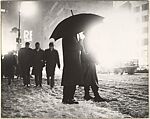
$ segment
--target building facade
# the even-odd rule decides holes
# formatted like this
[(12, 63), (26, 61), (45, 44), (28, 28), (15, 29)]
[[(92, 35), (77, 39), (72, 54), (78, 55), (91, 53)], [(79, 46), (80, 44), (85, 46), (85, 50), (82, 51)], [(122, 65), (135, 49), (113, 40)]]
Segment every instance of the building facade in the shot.
[(148, 68), (148, 35), (149, 29), (148, 30), (149, 15), (149, 2), (147, 1), (114, 1), (113, 3), (113, 7), (116, 8), (122, 8), (120, 9), (124, 8), (128, 10), (130, 10), (130, 11), (134, 17), (135, 18), (135, 22), (138, 24), (138, 28), (140, 32), (140, 36), (139, 41), (137, 41), (139, 45), (139, 55), (138, 59), (139, 63), (139, 66), (143, 67)]

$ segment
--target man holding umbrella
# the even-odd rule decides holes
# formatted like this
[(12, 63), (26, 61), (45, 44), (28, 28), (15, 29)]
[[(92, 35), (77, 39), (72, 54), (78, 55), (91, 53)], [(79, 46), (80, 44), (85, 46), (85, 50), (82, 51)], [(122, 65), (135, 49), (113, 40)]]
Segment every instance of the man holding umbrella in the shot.
[(62, 41), (63, 53), (64, 65), (62, 79), (62, 86), (64, 86), (63, 91), (63, 97), (62, 102), (65, 104), (78, 104), (78, 102), (74, 100), (74, 96), (76, 87), (76, 85), (78, 85), (80, 84), (81, 76), (82, 76), (81, 69), (80, 54), (81, 48), (80, 44), (75, 36), (69, 35), (71, 36), (67, 35), (69, 36), (65, 36)]

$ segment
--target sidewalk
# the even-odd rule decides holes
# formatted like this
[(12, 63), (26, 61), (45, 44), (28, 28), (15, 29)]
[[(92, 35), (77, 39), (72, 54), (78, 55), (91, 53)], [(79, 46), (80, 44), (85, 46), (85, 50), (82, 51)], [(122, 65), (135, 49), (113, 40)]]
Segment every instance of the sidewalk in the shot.
[[(85, 101), (83, 100), (83, 96), (84, 92), (82, 87), (78, 87), (76, 91), (75, 98), (77, 98), (80, 104), (76, 105), (66, 105), (61, 103), (62, 97), (62, 86), (60, 86), (61, 77), (56, 77), (55, 84), (56, 85), (54, 91), (51, 91), (49, 86), (47, 86), (46, 81), (47, 80), (43, 79), (43, 86), (42, 88), (38, 87), (34, 87), (34, 79), (31, 79), (31, 87), (27, 88), (28, 87), (23, 87), (22, 82), (20, 79), (14, 79), (11, 86), (7, 86), (7, 79), (3, 79), (2, 86), (2, 106), (1, 111), (2, 117), (9, 117), (13, 118), (18, 117), (30, 117), (35, 118), (33, 117), (46, 118), (46, 117), (53, 118), (106, 118), (118, 118), (131, 117), (129, 112), (133, 113), (133, 109), (134, 109), (131, 104), (129, 109), (127, 106), (130, 102), (130, 99), (126, 100), (125, 104), (123, 104), (124, 99), (128, 97), (122, 97), (125, 95), (120, 96), (119, 101), (113, 101), (108, 103), (106, 102), (95, 103), (91, 101)], [(116, 85), (115, 86), (111, 79), (112, 76), (100, 76), (98, 77), (102, 77), (100, 81), (100, 94), (104, 97), (111, 97), (113, 94), (113, 97), (120, 95), (124, 89), (112, 90)], [(141, 112), (138, 112), (139, 115), (134, 115), (140, 117), (140, 115), (144, 117), (148, 116), (148, 106), (146, 107), (140, 107), (145, 103), (147, 106), (148, 102), (144, 100), (144, 102), (142, 99), (141, 104), (136, 105), (138, 109), (141, 109)], [(137, 104), (138, 100), (132, 98), (133, 104)], [(120, 109), (124, 109), (124, 115), (120, 110)], [(114, 91), (114, 94), (111, 92), (110, 91)], [(108, 80), (104, 79), (107, 77)], [(121, 92), (119, 95), (119, 91)], [(122, 81), (117, 81), (120, 82)]]

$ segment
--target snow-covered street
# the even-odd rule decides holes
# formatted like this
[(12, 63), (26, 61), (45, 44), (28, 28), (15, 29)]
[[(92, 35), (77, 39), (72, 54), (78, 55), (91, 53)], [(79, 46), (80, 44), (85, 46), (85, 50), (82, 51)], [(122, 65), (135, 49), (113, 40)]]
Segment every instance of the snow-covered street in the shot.
[(84, 94), (83, 87), (77, 87), (75, 97), (79, 102), (79, 104), (68, 105), (62, 104), (61, 99), (62, 101), (62, 88), (63, 88), (60, 84), (61, 80), (61, 76), (56, 76), (55, 83), (55, 87), (54, 91), (51, 91), (49, 86), (46, 83), (46, 79), (43, 79), (43, 88), (38, 87), (34, 87), (34, 79), (31, 79), (31, 87), (27, 88), (22, 86), (22, 80), (15, 78), (10, 86), (7, 85), (7, 79), (3, 79), (1, 83), (2, 83), (1, 88), (1, 103), (2, 101), (1, 109), (1, 113), (2, 117), (13, 117), (11, 118), (18, 117), (39, 117), (44, 118), (48, 117), (53, 118), (106, 118), (122, 118), (129, 117), (140, 118), (144, 118), (148, 117), (149, 113), (148, 106), (149, 108), (148, 97), (148, 74), (122, 75), (118, 75), (98, 74), (100, 87), (99, 92), (102, 97), (111, 99), (116, 97), (118, 101), (105, 102), (101, 102), (97, 103), (90, 101), (84, 101), (83, 98)]

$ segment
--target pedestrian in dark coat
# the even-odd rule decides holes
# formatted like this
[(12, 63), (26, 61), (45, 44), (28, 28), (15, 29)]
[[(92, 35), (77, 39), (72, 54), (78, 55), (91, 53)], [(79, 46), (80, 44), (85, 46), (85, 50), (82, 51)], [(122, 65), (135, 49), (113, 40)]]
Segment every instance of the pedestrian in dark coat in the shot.
[(16, 65), (16, 61), (15, 54), (14, 56), (12, 51), (10, 52), (6, 55), (5, 54), (4, 60), (5, 58), (5, 65), (6, 75), (8, 78), (8, 85), (12, 84), (11, 83), (11, 80), (15, 79), (14, 78), (15, 69)]
[(37, 42), (35, 44), (35, 49), (33, 51), (33, 67), (32, 74), (35, 75), (35, 83), (37, 87), (39, 85), (41, 88), (42, 86), (42, 72), (44, 65), (44, 51), (40, 48), (40, 44), (41, 43)]
[(83, 74), (83, 81), (82, 81), (84, 85), (85, 86), (94, 85), (98, 85), (98, 80), (97, 76), (96, 71), (95, 63), (93, 58), (90, 54), (86, 53), (85, 54), (82, 50), (81, 55), (82, 68)]
[(78, 104), (78, 102), (74, 100), (74, 94), (76, 89), (76, 85), (78, 85), (80, 84), (81, 76), (82, 72), (81, 74), (81, 65), (80, 54), (81, 46), (79, 42), (76, 37), (69, 35), (71, 36), (67, 35), (69, 36), (65, 36), (62, 41), (63, 53), (63, 59), (64, 65), (63, 70), (62, 81), (61, 83), (63, 87), (64, 85), (63, 92), (63, 98), (62, 102), (66, 104)]
[(21, 72), (23, 79), (24, 86), (27, 86), (27, 88), (30, 84), (30, 67), (32, 66), (33, 60), (33, 50), (30, 48), (29, 47), (30, 43), (28, 42), (25, 43), (25, 48), (21, 48), (18, 53), (18, 60), (21, 70)]
[[(99, 86), (98, 88), (98, 80), (96, 70), (96, 65), (95, 67), (96, 62), (97, 61), (93, 58), (91, 53), (88, 53), (86, 48), (85, 43), (87, 41), (83, 40), (85, 41), (82, 41), (82, 45), (81, 58), (82, 68), (83, 74), (82, 81), (84, 85), (85, 95), (84, 94), (84, 99), (87, 100), (94, 99), (94, 101), (99, 102), (103, 101), (107, 101), (108, 100), (104, 99), (99, 95), (98, 90)], [(90, 87), (91, 87), (95, 97), (94, 98), (89, 95), (89, 93)]]
[(60, 67), (60, 63), (58, 51), (55, 49), (54, 50), (54, 45), (51, 41), (51, 43), (49, 43), (49, 49), (46, 49), (45, 52), (45, 57), (46, 67), (47, 81), (47, 85), (50, 85), (51, 86), (51, 90), (54, 86), (54, 79), (55, 71), (56, 63), (59, 69)]

